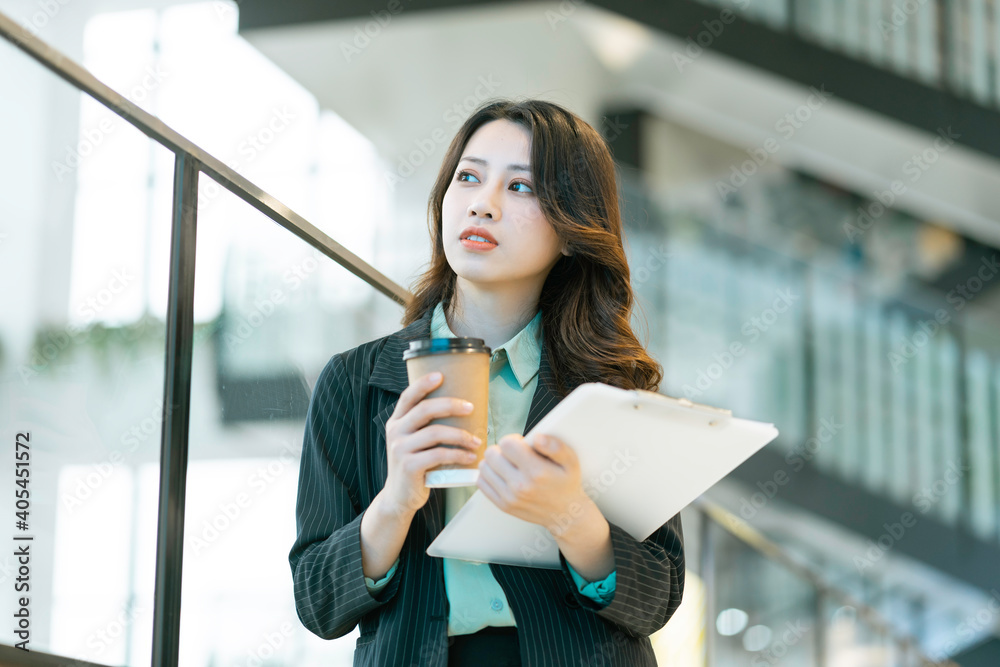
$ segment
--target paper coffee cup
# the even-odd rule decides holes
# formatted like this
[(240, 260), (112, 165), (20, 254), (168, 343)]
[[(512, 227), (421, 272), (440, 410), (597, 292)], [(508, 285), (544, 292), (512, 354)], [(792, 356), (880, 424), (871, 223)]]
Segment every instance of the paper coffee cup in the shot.
[[(444, 379), (438, 388), (428, 394), (425, 398), (453, 397), (470, 401), (474, 407), (472, 413), (433, 419), (430, 424), (443, 424), (463, 429), (480, 438), (483, 443), (478, 447), (476, 460), (468, 465), (444, 464), (428, 471), (425, 476), (425, 486), (430, 487), (453, 487), (474, 485), (478, 478), (478, 467), (483, 458), (487, 445), (487, 431), (490, 349), (481, 338), (457, 337), (453, 338), (433, 338), (411, 341), (409, 348), (403, 353), (410, 385), (429, 372), (440, 371)], [(440, 447), (465, 448), (451, 443), (439, 443)]]

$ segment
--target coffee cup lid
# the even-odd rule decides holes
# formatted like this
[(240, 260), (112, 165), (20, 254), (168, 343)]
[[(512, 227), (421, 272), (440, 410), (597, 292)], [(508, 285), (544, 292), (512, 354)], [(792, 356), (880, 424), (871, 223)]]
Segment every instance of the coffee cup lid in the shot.
[(408, 349), (404, 351), (403, 356), (404, 360), (419, 356), (443, 353), (491, 353), (491, 349), (485, 345), (484, 339), (471, 337), (446, 337), (442, 338), (430, 338), (411, 341)]

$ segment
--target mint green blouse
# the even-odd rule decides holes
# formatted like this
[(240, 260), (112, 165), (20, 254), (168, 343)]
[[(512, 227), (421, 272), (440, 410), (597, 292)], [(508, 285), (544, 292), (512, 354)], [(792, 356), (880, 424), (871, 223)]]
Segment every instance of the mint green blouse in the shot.
[[(492, 351), (490, 365), (487, 446), (494, 446), (502, 436), (511, 433), (523, 434), (531, 402), (537, 385), (542, 343), (540, 310), (533, 319), (512, 338)], [(448, 635), (473, 633), (487, 626), (517, 626), (503, 590), (492, 574), (488, 564), (444, 557), (444, 579), (450, 607)], [(614, 595), (616, 571), (601, 581), (588, 582), (570, 565), (569, 570), (581, 593), (601, 604), (607, 605)], [(462, 506), (479, 488), (472, 486), (446, 488), (445, 522), (450, 521)], [(431, 337), (457, 337), (448, 326), (442, 302), (438, 302), (432, 315)], [(374, 594), (388, 584), (399, 563), (398, 557), (385, 576), (378, 581), (365, 577), (367, 587)]]

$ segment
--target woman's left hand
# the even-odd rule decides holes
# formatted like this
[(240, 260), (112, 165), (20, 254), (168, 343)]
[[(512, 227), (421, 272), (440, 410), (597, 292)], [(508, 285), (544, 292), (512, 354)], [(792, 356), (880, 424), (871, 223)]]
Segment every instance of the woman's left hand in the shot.
[(479, 468), (480, 474), (476, 485), (495, 505), (505, 512), (529, 522), (541, 525), (557, 537), (572, 527), (575, 521), (586, 516), (586, 510), (592, 501), (583, 490), (578, 457), (572, 449), (560, 440), (552, 436), (533, 437), (535, 447), (521, 435), (512, 433), (502, 437), (496, 445), (487, 448)]

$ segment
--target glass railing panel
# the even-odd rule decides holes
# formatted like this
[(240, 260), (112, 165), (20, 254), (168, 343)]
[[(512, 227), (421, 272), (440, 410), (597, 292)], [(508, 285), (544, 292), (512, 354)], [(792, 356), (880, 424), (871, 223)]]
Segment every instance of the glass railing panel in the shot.
[(820, 634), (817, 630), (816, 591), (812, 586), (781, 565), (749, 547), (716, 524), (711, 524), (709, 532), (714, 552), (714, 590), (710, 591), (715, 618), (709, 620), (708, 629), (711, 646), (712, 664), (722, 667), (752, 664), (793, 664), (805, 667), (816, 665), (817, 645)]
[[(151, 652), (160, 434), (164, 411), (165, 318), (172, 154), (7, 42), (0, 39), (0, 86), (11, 93), (0, 106), (0, 124), (7, 129), (0, 166), (0, 275), (4, 284), (4, 307), (0, 313), (0, 423), (10, 451), (2, 465), (12, 515), (15, 510), (14, 490), (24, 491), (23, 525), (5, 521), (5, 556), (0, 556), (6, 619), (0, 628), (0, 644), (13, 645), (28, 639), (28, 649), (102, 664), (149, 665)], [(10, 544), (29, 548), (28, 576), (21, 591), (28, 600), (28, 637), (10, 620), (21, 608), (14, 595), (19, 565)], [(26, 456), (20, 461), (24, 484), (13, 488), (16, 448)]]
[(862, 621), (855, 606), (847, 605), (835, 597), (825, 597), (822, 606), (823, 611), (822, 620), (825, 630), (825, 653), (824, 657), (826, 664), (865, 664), (880, 665), (887, 664), (880, 649), (874, 645), (873, 638), (876, 634)]
[[(380, 160), (373, 144), (330, 110), (322, 110), (315, 96), (251, 45), (238, 32), (239, 2), (194, 2), (165, 7), (98, 13), (86, 24), (87, 43), (94, 43), (82, 63), (96, 76), (124, 94), (135, 87), (123, 74), (122, 62), (156, 73), (157, 84), (153, 93), (145, 96), (146, 108), (171, 127), (310, 221), (329, 211), (355, 218), (359, 223), (335, 239), (372, 264), (375, 244), (368, 221), (392, 204), (384, 173), (371, 177)], [(210, 208), (218, 189), (213, 182), (202, 205)]]
[[(400, 329), (403, 308), (227, 191), (219, 190), (203, 175), (200, 195), (216, 191), (210, 207), (200, 210), (195, 298), (197, 325), (211, 332), (194, 347), (184, 552), (184, 577), (181, 625), (180, 663), (186, 665), (237, 664), (299, 665), (310, 664), (350, 664), (359, 630), (335, 641), (324, 641), (306, 629), (296, 615), (288, 555), (296, 535), (295, 509), (299, 463), (308, 405), (317, 376), (334, 354)], [(340, 229), (355, 223), (350, 218), (320, 219), (314, 222), (336, 238)]]

